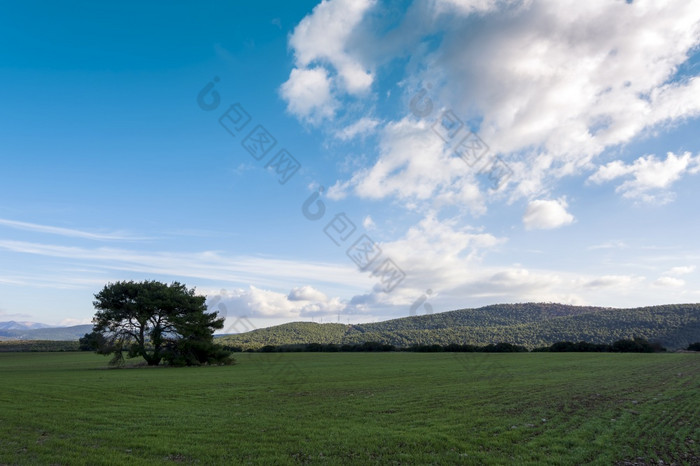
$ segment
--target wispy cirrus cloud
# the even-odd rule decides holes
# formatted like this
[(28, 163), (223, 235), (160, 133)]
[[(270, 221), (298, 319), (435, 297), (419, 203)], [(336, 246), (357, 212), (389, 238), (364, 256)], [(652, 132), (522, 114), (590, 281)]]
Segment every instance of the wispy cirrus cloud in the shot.
[(335, 137), (341, 140), (346, 141), (356, 138), (362, 138), (369, 134), (374, 133), (381, 122), (375, 118), (363, 117), (353, 123), (335, 132)]
[(0, 218), (0, 226), (5, 226), (14, 229), (61, 236), (99, 241), (136, 241), (145, 240), (151, 238), (134, 236), (124, 233), (117, 232), (109, 233), (97, 233), (74, 229), (39, 224)]
[(290, 288), (309, 282), (324, 283), (331, 288), (345, 288), (370, 287), (372, 283), (370, 279), (349, 265), (339, 265), (330, 263), (277, 259), (262, 257), (227, 255), (216, 251), (182, 252), (163, 251), (157, 252), (147, 252), (121, 248), (91, 248), (9, 240), (0, 240), (0, 250), (63, 259), (70, 265), (87, 264), (99, 270), (116, 270), (134, 273), (193, 278), (239, 284), (255, 283), (273, 288)]
[(617, 249), (621, 249), (629, 247), (624, 241), (616, 240), (618, 241), (610, 241), (599, 244), (589, 246), (587, 249), (590, 250), (594, 250)]

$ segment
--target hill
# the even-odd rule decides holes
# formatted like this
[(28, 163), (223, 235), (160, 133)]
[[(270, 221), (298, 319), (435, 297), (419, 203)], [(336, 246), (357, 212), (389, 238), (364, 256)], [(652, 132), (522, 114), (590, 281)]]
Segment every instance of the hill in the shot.
[(596, 307), (573, 306), (549, 303), (497, 304), (475, 309), (464, 309), (434, 314), (408, 317), (375, 323), (351, 325), (296, 322), (219, 338), (221, 343), (246, 349), (272, 345), (316, 343), (352, 344), (373, 341), (405, 347), (417, 344), (463, 344), (484, 345), (492, 343), (507, 342), (532, 348), (549, 345), (557, 341), (586, 341), (594, 343), (610, 343), (616, 340), (635, 336), (658, 341), (670, 349), (678, 349), (700, 340), (700, 304), (682, 304), (623, 309)]
[(51, 327), (49, 325), (40, 323), (30, 322), (7, 321), (5, 322), (0, 322), (0, 331), (5, 330), (26, 330)]
[(66, 341), (77, 340), (85, 334), (91, 332), (93, 327), (92, 325), (77, 325), (79, 326), (47, 328), (21, 329), (6, 329), (0, 330), (0, 340), (39, 340)]

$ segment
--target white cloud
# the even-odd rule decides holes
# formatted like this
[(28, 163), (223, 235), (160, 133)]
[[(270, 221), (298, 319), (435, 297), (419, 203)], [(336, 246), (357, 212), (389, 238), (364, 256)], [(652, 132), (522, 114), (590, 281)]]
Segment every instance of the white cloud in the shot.
[(667, 190), (673, 183), (677, 181), (685, 174), (696, 174), (700, 169), (700, 155), (692, 156), (689, 151), (679, 156), (669, 152), (665, 160), (659, 160), (653, 155), (642, 156), (629, 165), (617, 160), (600, 167), (594, 174), (589, 177), (589, 181), (599, 184), (631, 175), (632, 179), (628, 179), (617, 187), (616, 191), (621, 193), (626, 198), (651, 202), (664, 202), (670, 200)]
[(594, 277), (585, 274), (548, 270), (529, 269), (519, 266), (498, 268), (492, 267), (480, 269), (477, 275), (469, 278), (460, 286), (451, 291), (441, 290), (443, 295), (459, 293), (469, 300), (478, 299), (486, 304), (529, 301), (534, 302), (556, 302), (577, 305), (587, 305), (594, 304), (606, 306), (627, 306), (630, 296), (640, 297), (647, 289), (644, 277), (627, 275), (609, 275)]
[(534, 273), (526, 269), (518, 267), (519, 268), (509, 268), (487, 275), (482, 281), (477, 281), (471, 285), (476, 293), (476, 296), (486, 296), (490, 297), (519, 295), (524, 297), (533, 296), (537, 296), (548, 292), (562, 283), (562, 278), (554, 274), (538, 273)]
[(293, 301), (315, 301), (324, 302), (328, 300), (327, 296), (320, 291), (312, 287), (307, 285), (307, 286), (300, 287), (292, 289), (288, 295), (288, 300)]
[(696, 267), (694, 266), (678, 266), (672, 268), (665, 273), (668, 275), (672, 275), (676, 276), (681, 275), (686, 275), (691, 273), (695, 271)]
[(318, 61), (331, 64), (336, 68), (345, 86), (349, 92), (357, 92), (366, 89), (372, 82), (372, 75), (365, 71), (359, 61), (349, 50), (348, 46), (355, 28), (375, 2), (371, 0), (323, 0), (312, 12), (299, 23), (290, 37), (289, 42), (294, 51), (297, 64), (304, 67)]
[(90, 324), (92, 323), (92, 319), (88, 318), (81, 319), (69, 318), (65, 318), (67, 319), (63, 319), (59, 322), (58, 326), (70, 326), (85, 325)]
[(290, 318), (297, 319), (319, 315), (334, 314), (344, 309), (346, 305), (337, 298), (329, 298), (321, 292), (310, 286), (306, 286), (294, 289), (286, 294), (251, 286), (247, 289), (221, 290), (218, 294), (208, 294), (208, 308), (219, 312), (219, 316), (226, 317), (229, 324), (238, 317)]
[(679, 278), (671, 277), (664, 276), (659, 278), (660, 279), (655, 280), (653, 284), (658, 287), (671, 287), (676, 288), (681, 287), (685, 285), (685, 281)]
[(298, 69), (294, 68), (291, 73), (289, 79), (281, 87), (281, 95), (288, 103), (288, 111), (300, 118), (313, 123), (333, 116), (337, 103), (331, 95), (331, 83), (326, 70), (322, 68)]
[(363, 117), (350, 125), (335, 133), (336, 138), (345, 141), (353, 139), (357, 137), (363, 137), (369, 134), (374, 133), (377, 127), (381, 123), (376, 119), (367, 117)]
[(456, 221), (448, 219), (440, 221), (432, 215), (428, 215), (408, 230), (404, 236), (396, 240), (379, 243), (385, 257), (392, 259), (403, 271), (406, 275), (405, 281), (388, 295), (377, 288), (366, 294), (355, 296), (350, 301), (348, 311), (355, 313), (366, 312), (370, 309), (392, 308), (406, 309), (428, 289), (452, 290), (480, 275), (479, 264), (484, 254), (502, 244), (505, 240), (471, 227), (459, 227)]
[(434, 288), (442, 296), (438, 302), (432, 302), (435, 309), (448, 310), (466, 307), (498, 303), (528, 302), (556, 302), (575, 305), (588, 305), (592, 303), (604, 305), (626, 305), (630, 295), (639, 296), (644, 292), (644, 277), (621, 275), (613, 275), (598, 277), (593, 277), (581, 274), (551, 270), (531, 269), (520, 266), (502, 267), (480, 267), (462, 271), (460, 275), (461, 280), (457, 283), (453, 282), (448, 286), (438, 286)]
[[(417, 224), (410, 228), (402, 238), (394, 241), (381, 243), (382, 249), (406, 270), (408, 275), (419, 274), (425, 278), (430, 276), (430, 281), (447, 286), (460, 282), (462, 274), (466, 272), (478, 261), (485, 251), (492, 249), (506, 241), (472, 227), (460, 227), (455, 220), (445, 219), (440, 220), (432, 215), (428, 215)], [(416, 279), (410, 277), (408, 281)], [(424, 288), (424, 284), (417, 288)]]
[(365, 229), (368, 230), (372, 230), (376, 228), (375, 222), (373, 220), (371, 216), (367, 215), (363, 220), (362, 224)]
[[(294, 52), (296, 67), (292, 72), (288, 81), (283, 84), (281, 89), (283, 98), (287, 101), (289, 111), (302, 119), (315, 123), (333, 115), (336, 105), (333, 93), (359, 95), (368, 91), (373, 82), (373, 76), (370, 70), (364, 65), (358, 54), (352, 51), (350, 45), (355, 29), (365, 14), (374, 4), (374, 0), (324, 0), (298, 24), (289, 39), (289, 43)], [(319, 109), (315, 116), (309, 109)]]
[(397, 240), (379, 243), (384, 254), (394, 260), (407, 275), (400, 287), (388, 294), (376, 289), (351, 297), (343, 313), (352, 315), (379, 314), (383, 311), (386, 315), (397, 316), (409, 315), (410, 306), (429, 289), (434, 290), (428, 299), (436, 312), (496, 303), (533, 301), (538, 302), (558, 302), (579, 305), (589, 304), (627, 307), (633, 298), (635, 303), (660, 304), (677, 301), (678, 288), (667, 288), (675, 294), (665, 294), (651, 287), (644, 276), (623, 273), (594, 276), (585, 273), (529, 268), (517, 264), (495, 266), (484, 263), (487, 257), (500, 251), (505, 245), (505, 240), (471, 227), (460, 227), (458, 220), (442, 219), (429, 215), (408, 230), (404, 236)]
[(658, 123), (696, 115), (700, 112), (700, 99), (695, 92), (697, 81), (669, 82), (678, 65), (686, 60), (688, 52), (700, 42), (700, 7), (681, 1), (654, 4), (614, 2), (593, 4), (570, 1), (547, 2), (533, 1), (523, 3), (517, 8), (501, 7), (502, 14), (484, 17), (476, 33), (468, 21), (448, 32), (443, 47), (427, 57), (443, 62), (446, 84), (445, 94), (461, 105), (465, 113), (475, 110), (483, 114), (482, 136), (495, 152), (509, 153), (531, 148), (536, 150), (535, 158), (548, 161), (538, 169), (539, 175), (556, 177), (580, 171), (605, 148), (627, 142), (647, 127)]
[(631, 276), (621, 275), (606, 275), (584, 282), (583, 286), (589, 288), (599, 288), (622, 287), (629, 285), (636, 280), (640, 280), (640, 278), (636, 278)]
[(474, 13), (485, 13), (495, 11), (500, 7), (510, 4), (516, 4), (521, 3), (522, 0), (501, 0), (497, 1), (489, 0), (434, 0), (435, 9), (438, 14), (448, 13), (458, 13), (467, 16)]
[(557, 200), (535, 200), (530, 202), (523, 217), (523, 224), (527, 230), (542, 229), (552, 229), (561, 227), (570, 224), (574, 221), (574, 216), (567, 212), (567, 202), (563, 199)]
[(346, 196), (349, 191), (362, 198), (373, 199), (392, 197), (400, 199), (408, 206), (422, 203), (432, 207), (449, 206), (457, 206), (478, 215), (485, 211), (484, 198), (476, 183), (473, 170), (461, 159), (445, 151), (440, 139), (427, 122), (406, 118), (388, 125), (381, 131), (378, 161), (370, 168), (357, 171), (351, 179), (345, 182), (339, 182), (328, 191), (329, 198), (336, 199)]
[[(479, 134), (495, 155), (503, 155), (513, 169), (511, 199), (547, 196), (556, 179), (590, 170), (597, 156), (607, 149), (628, 143), (650, 129), (700, 115), (700, 80), (696, 75), (678, 79), (675, 74), (700, 43), (700, 3), (674, 0), (663, 2), (621, 2), (537, 1), (436, 0), (429, 2), (414, 2), (403, 17), (396, 18), (396, 9), (381, 3), (372, 8), (372, 15), (365, 15), (371, 2), (358, 2), (359, 6), (349, 11), (341, 31), (362, 31), (368, 36), (362, 40), (350, 33), (330, 33), (329, 44), (312, 45), (312, 25), (326, 19), (331, 26), (338, 21), (338, 12), (349, 9), (347, 1), (325, 1), (300, 24), (300, 29), (290, 41), (301, 63), (312, 63), (332, 55), (341, 57), (336, 68), (347, 58), (364, 70), (395, 66), (396, 58), (409, 57), (408, 64), (397, 71), (408, 101), (419, 87), (433, 84), (430, 93), (434, 109), (425, 119), (434, 121), (446, 105), (464, 119), (479, 120)], [(446, 189), (446, 196), (436, 196), (437, 202), (456, 201), (449, 187), (454, 178), (441, 176), (416, 177), (412, 169), (402, 170), (395, 154), (410, 137), (391, 138), (398, 126), (405, 124), (400, 117), (388, 125), (381, 152), (373, 167), (358, 170), (348, 185), (356, 187), (355, 195), (404, 199), (407, 193), (424, 196), (430, 181), (434, 194)], [(429, 151), (410, 151), (404, 158), (436, 158), (446, 147), (437, 147)], [(488, 199), (472, 181), (465, 192), (473, 203), (483, 203)], [(395, 181), (385, 190), (377, 186), (379, 180)], [(388, 176), (387, 166), (397, 169), (396, 176)], [(406, 189), (395, 188), (397, 183), (405, 178)], [(511, 161), (521, 155), (523, 162)]]

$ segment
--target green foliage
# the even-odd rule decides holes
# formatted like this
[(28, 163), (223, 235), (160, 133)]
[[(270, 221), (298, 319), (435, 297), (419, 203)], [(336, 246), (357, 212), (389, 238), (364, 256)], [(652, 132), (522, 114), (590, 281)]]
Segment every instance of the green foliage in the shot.
[(491, 353), (514, 352), (528, 352), (526, 347), (504, 343), (491, 344), (483, 346), (450, 344), (444, 346), (436, 344), (430, 345), (415, 345), (405, 348), (398, 348), (394, 346), (376, 342), (366, 342), (361, 344), (345, 344), (341, 346), (330, 344), (321, 344), (315, 343), (305, 344), (283, 345), (277, 346), (271, 345), (267, 345), (257, 350), (248, 350), (252, 352), (270, 353), (275, 352), (387, 352), (396, 351), (419, 352), (486, 352)]
[(631, 352), (644, 353), (663, 352), (667, 350), (658, 343), (650, 343), (645, 339), (636, 337), (632, 340), (618, 340), (611, 345), (611, 352)]
[[(223, 327), (224, 318), (218, 318), (217, 313), (207, 313), (206, 298), (195, 294), (195, 289), (187, 289), (185, 285), (175, 282), (170, 285), (155, 281), (133, 282), (122, 281), (106, 285), (95, 297), (94, 306), (98, 311), (93, 320), (95, 333), (103, 337), (98, 342), (98, 354), (113, 354), (112, 365), (122, 365), (125, 352), (129, 358), (140, 357), (153, 367), (164, 360), (172, 366), (231, 363), (229, 354), (213, 342), (213, 332)], [(84, 336), (86, 345), (91, 343)]]
[(696, 343), (691, 343), (687, 348), (687, 350), (692, 351), (700, 351), (700, 342), (694, 342)]
[(91, 333), (87, 333), (79, 339), (79, 349), (82, 351), (93, 351), (97, 352), (98, 350), (106, 345), (106, 339), (101, 333), (92, 331)]
[(77, 341), (54, 341), (32, 340), (6, 340), (4, 341), (0, 341), (0, 352), (70, 352), (79, 350), (79, 345)]
[(468, 309), (397, 319), (376, 323), (351, 325), (296, 322), (235, 335), (220, 336), (222, 344), (240, 347), (244, 350), (251, 348), (256, 349), (266, 345), (308, 344), (312, 343), (341, 345), (374, 342), (405, 348), (415, 345), (486, 345), (501, 342), (532, 348), (547, 346), (559, 341), (584, 341), (594, 344), (611, 344), (617, 340), (637, 337), (655, 341), (670, 349), (679, 349), (700, 338), (700, 304), (671, 305), (625, 309), (572, 306), (548, 303), (526, 303), (489, 306), (477, 309)]
[(650, 342), (641, 338), (635, 338), (630, 340), (626, 339), (618, 340), (611, 344), (595, 344), (583, 341), (576, 343), (568, 341), (557, 342), (548, 347), (533, 348), (533, 352), (620, 352), (645, 353), (664, 352), (667, 350), (657, 342)]

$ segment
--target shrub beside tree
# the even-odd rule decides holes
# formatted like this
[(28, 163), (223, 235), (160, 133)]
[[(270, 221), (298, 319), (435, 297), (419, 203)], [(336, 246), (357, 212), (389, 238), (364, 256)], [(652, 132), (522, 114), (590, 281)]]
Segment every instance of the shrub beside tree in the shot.
[(650, 342), (642, 338), (635, 337), (633, 340), (619, 340), (613, 343), (611, 347), (611, 352), (638, 352), (642, 353), (665, 352), (666, 350), (659, 342)]
[(86, 333), (83, 337), (79, 338), (79, 351), (97, 351), (106, 345), (106, 340), (101, 333), (100, 333), (94, 331), (90, 333)]

